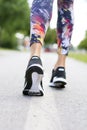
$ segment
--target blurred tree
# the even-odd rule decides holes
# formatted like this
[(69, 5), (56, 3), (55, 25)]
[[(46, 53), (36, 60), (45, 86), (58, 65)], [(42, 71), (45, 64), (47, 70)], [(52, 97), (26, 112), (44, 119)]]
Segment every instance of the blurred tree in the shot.
[[(11, 44), (13, 43), (9, 43), (16, 40), (11, 40), (14, 39), (16, 38), (13, 38), (15, 33), (17, 32), (21, 32), (27, 35), (28, 34), (29, 34), (30, 27), (29, 22), (29, 5), (27, 1), (28, 0), (8, 0), (10, 1), (6, 0), (0, 0), (0, 46), (4, 46), (5, 48), (5, 43), (7, 48), (7, 44)], [(4, 36), (3, 34), (4, 31)], [(11, 38), (12, 36), (12, 39)], [(7, 43), (6, 42), (7, 40)], [(8, 46), (9, 48), (9, 45)]]
[(56, 30), (55, 29), (51, 29), (49, 27), (45, 38), (45, 44), (49, 44), (56, 43)]
[(80, 43), (78, 46), (79, 49), (83, 49), (87, 50), (87, 32), (86, 30), (85, 37)]

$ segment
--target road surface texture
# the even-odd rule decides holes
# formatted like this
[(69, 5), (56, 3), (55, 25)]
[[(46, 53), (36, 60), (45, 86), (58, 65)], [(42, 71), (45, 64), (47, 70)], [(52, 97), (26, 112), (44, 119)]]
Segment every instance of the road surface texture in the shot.
[(51, 88), (48, 86), (51, 74), (51, 71), (56, 60), (57, 56), (55, 53), (42, 53), (42, 58), (44, 69), (44, 77), (43, 81), (45, 94), (43, 97), (24, 97), (22, 94), (23, 87), (24, 81), (24, 76), (29, 57), (29, 53), (27, 52), (5, 51), (0, 51), (0, 130), (87, 130), (87, 64), (71, 59), (67, 58), (66, 69), (67, 74), (67, 78), (68, 84), (65, 89), (60, 90)]

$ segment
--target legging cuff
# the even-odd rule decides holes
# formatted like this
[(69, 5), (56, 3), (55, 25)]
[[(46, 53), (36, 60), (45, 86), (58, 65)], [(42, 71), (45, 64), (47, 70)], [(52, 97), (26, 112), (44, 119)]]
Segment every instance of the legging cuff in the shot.
[(61, 47), (58, 47), (58, 51), (57, 52), (60, 56), (60, 54), (68, 56), (69, 50), (69, 48), (66, 49)]
[(30, 40), (30, 46), (35, 43), (40, 43), (42, 45), (43, 44), (43, 40), (40, 35), (34, 34), (32, 34)]

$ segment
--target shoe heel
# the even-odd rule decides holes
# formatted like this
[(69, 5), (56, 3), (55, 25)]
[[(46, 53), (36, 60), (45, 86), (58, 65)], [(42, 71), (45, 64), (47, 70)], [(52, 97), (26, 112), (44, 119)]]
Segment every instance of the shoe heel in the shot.
[(32, 75), (32, 85), (29, 91), (30, 92), (36, 92), (34, 93), (39, 92), (41, 91), (39, 90), (43, 91), (42, 90), (40, 83), (43, 77), (43, 74), (38, 74), (37, 72), (33, 72)]

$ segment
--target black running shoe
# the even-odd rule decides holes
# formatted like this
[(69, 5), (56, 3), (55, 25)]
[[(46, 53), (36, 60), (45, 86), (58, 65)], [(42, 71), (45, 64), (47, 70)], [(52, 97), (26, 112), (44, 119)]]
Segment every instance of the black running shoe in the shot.
[(55, 72), (53, 68), (52, 73), (51, 79), (49, 85), (49, 86), (54, 87), (55, 87), (55, 84), (53, 83), (53, 79), (55, 75)]
[(44, 95), (43, 90), (42, 80), (43, 74), (43, 70), (42, 63), (40, 58), (36, 56), (34, 56), (30, 59), (25, 75), (25, 81), (24, 86), (23, 95), (34, 96), (43, 96)]
[(49, 85), (51, 87), (64, 88), (67, 83), (66, 78), (65, 68), (63, 67), (59, 67), (54, 71), (53, 69), (52, 74), (52, 75)]

